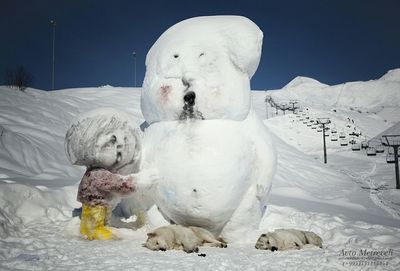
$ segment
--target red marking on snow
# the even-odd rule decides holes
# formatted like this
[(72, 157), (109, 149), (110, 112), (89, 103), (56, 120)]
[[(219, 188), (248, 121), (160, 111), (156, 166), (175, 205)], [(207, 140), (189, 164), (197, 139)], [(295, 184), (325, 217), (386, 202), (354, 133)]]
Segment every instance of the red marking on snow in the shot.
[(171, 86), (167, 85), (163, 85), (160, 87), (160, 91), (161, 101), (166, 102), (168, 101), (169, 94), (170, 94), (172, 90)]

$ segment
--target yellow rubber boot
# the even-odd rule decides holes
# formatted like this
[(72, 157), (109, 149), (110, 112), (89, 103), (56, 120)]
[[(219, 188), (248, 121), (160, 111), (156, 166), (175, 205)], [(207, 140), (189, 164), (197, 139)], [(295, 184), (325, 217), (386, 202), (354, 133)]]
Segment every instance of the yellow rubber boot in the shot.
[(83, 203), (80, 228), (80, 232), (86, 239), (91, 240), (105, 240), (116, 239), (109, 228), (105, 227), (105, 223), (107, 211), (107, 207), (103, 206), (91, 206)]

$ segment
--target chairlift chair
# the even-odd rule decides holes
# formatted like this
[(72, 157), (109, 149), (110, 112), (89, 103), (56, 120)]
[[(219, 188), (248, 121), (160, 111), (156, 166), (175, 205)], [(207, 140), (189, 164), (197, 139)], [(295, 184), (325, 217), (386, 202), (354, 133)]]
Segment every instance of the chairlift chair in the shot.
[(376, 147), (376, 152), (379, 153), (384, 153), (385, 149), (383, 145), (379, 145), (377, 146)]
[(368, 147), (366, 151), (367, 156), (376, 156), (376, 149), (373, 147)]
[(347, 146), (348, 145), (348, 141), (347, 140), (342, 138), (340, 142), (340, 145), (343, 146)]
[(390, 154), (388, 153), (386, 157), (386, 161), (388, 164), (395, 163), (395, 159), (394, 154)]
[(339, 138), (343, 139), (347, 137), (346, 136), (344, 132), (342, 132), (339, 134)]
[(352, 151), (360, 151), (361, 149), (361, 145), (358, 143), (356, 143), (352, 145)]
[(361, 143), (361, 147), (362, 149), (366, 149), (370, 146), (369, 145), (368, 141), (362, 141)]
[(338, 141), (338, 139), (337, 135), (332, 135), (331, 137), (331, 141)]
[(331, 131), (331, 133), (337, 133), (337, 132), (336, 128), (332, 128)]

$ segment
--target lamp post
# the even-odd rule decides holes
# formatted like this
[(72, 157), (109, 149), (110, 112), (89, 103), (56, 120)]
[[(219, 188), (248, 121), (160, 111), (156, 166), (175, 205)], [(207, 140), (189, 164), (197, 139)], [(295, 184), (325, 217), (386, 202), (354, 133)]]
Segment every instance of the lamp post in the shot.
[(54, 20), (50, 20), (50, 23), (53, 28), (53, 32), (52, 47), (52, 90), (56, 89), (55, 88), (55, 43), (56, 25), (56, 21)]
[(136, 81), (136, 54), (137, 56), (136, 52), (134, 52), (132, 53), (134, 60), (134, 87), (135, 87), (137, 86)]
[(325, 125), (330, 123), (330, 119), (328, 118), (318, 118), (317, 123), (322, 125), (323, 131), (323, 140), (324, 156), (324, 162), (326, 165), (327, 161), (326, 144), (325, 135)]

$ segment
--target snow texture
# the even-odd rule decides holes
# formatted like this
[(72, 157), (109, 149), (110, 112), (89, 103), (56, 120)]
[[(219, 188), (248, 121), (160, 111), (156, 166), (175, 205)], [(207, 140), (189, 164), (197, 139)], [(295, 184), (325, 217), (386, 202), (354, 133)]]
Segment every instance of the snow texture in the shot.
[[(321, 135), (317, 132), (311, 133), (304, 124), (292, 121), (291, 115), (279, 115), (264, 121), (274, 134), (273, 139), (278, 151), (278, 168), (274, 180), (268, 207), (258, 229), (254, 231), (252, 237), (236, 236), (236, 240), (225, 249), (201, 247), (199, 252), (207, 255), (203, 257), (178, 251), (153, 252), (141, 246), (147, 239), (146, 233), (152, 229), (151, 225), (136, 231), (124, 229), (114, 229), (123, 240), (113, 242), (87, 241), (79, 237), (79, 218), (73, 216), (73, 210), (82, 206), (76, 199), (79, 181), (86, 170), (82, 167), (72, 166), (64, 152), (64, 136), (71, 122), (80, 114), (96, 108), (110, 107), (127, 112), (138, 124), (144, 121), (140, 111), (140, 89), (118, 88), (113, 87), (72, 89), (50, 92), (28, 89), (23, 93), (0, 86), (0, 135), (0, 270), (9, 270), (219, 270), (359, 270), (363, 267), (343, 265), (351, 261), (340, 256), (342, 250), (359, 252), (360, 249), (394, 251), (391, 259), (381, 261), (388, 266), (366, 266), (363, 270), (398, 270), (400, 266), (400, 211), (399, 192), (394, 187), (394, 166), (385, 163), (385, 155), (369, 158), (362, 152), (352, 152), (348, 147), (340, 148), (328, 140), (328, 166), (321, 163), (322, 151)], [(362, 131), (374, 136), (400, 121), (400, 106), (390, 107), (391, 101), (382, 101), (385, 109), (372, 113), (370, 108), (360, 113), (339, 105), (334, 108), (338, 111), (334, 114), (328, 104), (322, 110), (311, 105), (323, 99), (318, 92), (303, 105), (309, 108), (315, 116), (328, 114), (338, 120), (336, 127), (339, 131), (345, 126), (347, 117), (352, 117), (358, 127), (364, 127)], [(300, 251), (272, 252), (258, 250), (253, 247), (260, 235), (280, 228), (293, 228), (315, 232), (323, 238), (323, 249), (306, 248)], [(265, 118), (265, 92), (252, 92), (252, 103), (258, 115)], [(155, 209), (151, 209), (149, 216), (156, 225), (162, 220)], [(375, 91), (384, 92), (388, 90), (383, 82)]]
[(141, 106), (143, 115), (150, 126), (145, 130), (143, 144), (143, 163), (154, 163), (162, 178), (154, 191), (154, 200), (163, 215), (170, 221), (187, 226), (202, 226), (217, 235), (221, 233), (229, 240), (234, 232), (258, 228), (266, 203), (260, 201), (267, 198), (275, 170), (276, 156), (269, 133), (251, 107), (250, 79), (257, 67), (261, 56), (262, 33), (258, 27), (248, 19), (240, 16), (213, 16), (188, 19), (173, 26), (163, 33), (150, 50), (146, 59), (146, 74), (142, 93)]

